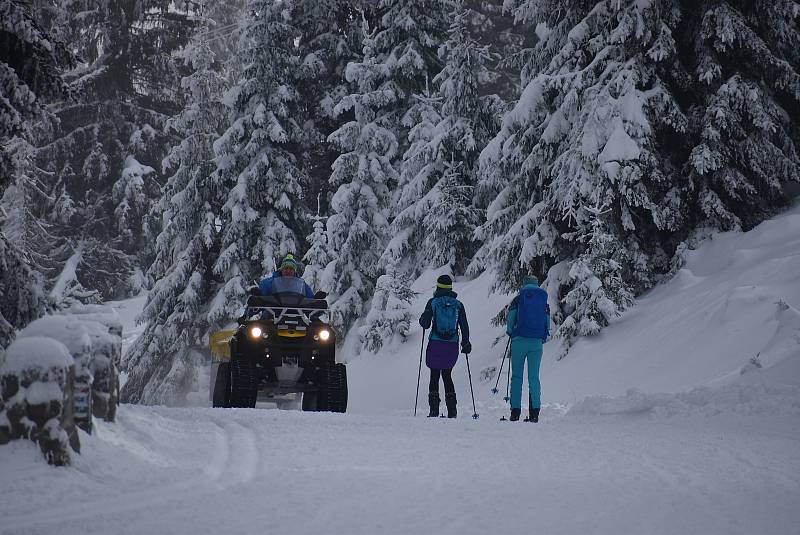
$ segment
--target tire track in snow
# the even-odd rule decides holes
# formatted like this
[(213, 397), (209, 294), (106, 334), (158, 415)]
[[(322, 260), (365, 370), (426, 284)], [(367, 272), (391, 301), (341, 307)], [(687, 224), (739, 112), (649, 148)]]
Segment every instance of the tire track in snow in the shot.
[[(102, 524), (101, 519), (107, 519), (113, 524), (119, 521), (118, 515), (141, 511), (151, 517), (158, 509), (168, 516), (178, 509), (175, 505), (198, 501), (204, 497), (252, 481), (258, 472), (259, 462), (259, 451), (254, 430), (227, 416), (213, 414), (206, 422), (214, 426), (214, 438), (210, 443), (209, 463), (193, 472), (183, 472), (187, 477), (173, 483), (166, 483), (164, 479), (157, 481), (148, 479), (138, 482), (143, 488), (126, 491), (119, 495), (99, 497), (95, 495), (90, 496), (91, 507), (86, 507), (86, 498), (80, 497), (78, 503), (52, 508), (19, 518), (5, 518), (0, 529), (0, 534), (35, 533), (48, 533), (52, 531), (49, 527), (58, 524), (63, 528), (71, 524)], [(130, 450), (146, 449), (147, 443), (153, 439), (134, 424), (129, 435), (136, 437), (140, 443), (131, 445)], [(159, 417), (160, 425), (165, 426), (177, 423), (186, 424), (181, 419)], [(117, 481), (120, 486), (129, 482)]]
[(224, 456), (224, 461), (217, 460), (214, 468), (210, 473), (212, 480), (218, 482), (225, 476), (224, 483), (220, 486), (227, 488), (239, 484), (247, 483), (253, 480), (258, 470), (260, 453), (257, 444), (256, 435), (253, 429), (225, 416), (218, 417), (214, 415), (213, 421), (214, 425), (221, 429), (225, 435)]

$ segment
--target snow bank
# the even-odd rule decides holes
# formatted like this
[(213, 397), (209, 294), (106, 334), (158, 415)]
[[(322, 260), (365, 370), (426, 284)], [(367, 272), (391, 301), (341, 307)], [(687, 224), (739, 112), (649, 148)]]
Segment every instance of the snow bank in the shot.
[(579, 339), (564, 360), (556, 361), (551, 347), (546, 346), (542, 367), (543, 398), (570, 404), (592, 395), (621, 396), (631, 388), (651, 393), (659, 392), (676, 393), (703, 386), (720, 387), (738, 383), (742, 374), (755, 374), (767, 383), (800, 386), (800, 238), (800, 205), (746, 232), (716, 233), (684, 254), (684, 264), (674, 277), (638, 298), (636, 304), (596, 336)]
[(764, 381), (734, 384), (719, 388), (699, 387), (684, 393), (672, 394), (665, 393), (648, 394), (635, 389), (629, 390), (625, 395), (616, 397), (600, 396), (591, 396), (574, 405), (567, 411), (566, 416), (594, 415), (617, 415), (646, 414), (657, 417), (700, 416), (714, 416), (722, 414), (747, 415), (767, 414), (772, 415), (784, 414), (800, 416), (800, 387), (789, 385), (774, 385)]

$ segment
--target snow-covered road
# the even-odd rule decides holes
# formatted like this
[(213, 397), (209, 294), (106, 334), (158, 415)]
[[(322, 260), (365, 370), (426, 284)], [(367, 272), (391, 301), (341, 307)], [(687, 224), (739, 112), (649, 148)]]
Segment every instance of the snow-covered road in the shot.
[[(466, 359), (460, 360), (453, 372), (460, 403), (458, 420), (412, 418), (414, 387), (418, 376), (422, 331), (414, 327), (405, 343), (388, 344), (377, 355), (357, 354), (354, 335), (339, 352), (348, 365), (349, 403), (348, 414), (316, 414), (293, 411), (208, 408), (207, 367), (199, 369), (195, 389), (186, 396), (191, 408), (121, 406), (116, 424), (96, 421), (96, 434), (81, 436), (83, 451), (68, 468), (50, 468), (31, 442), (18, 441), (0, 448), (0, 534), (276, 534), (401, 533), (479, 535), (550, 534), (799, 534), (800, 526), (800, 210), (800, 205), (746, 233), (722, 233), (686, 255), (686, 263), (676, 276), (640, 298), (635, 306), (596, 337), (578, 340), (567, 358), (558, 361), (559, 341), (544, 346), (542, 423), (499, 422), (508, 407), (489, 391), (499, 381), (501, 391), (508, 376), (496, 377), (503, 355), (503, 330), (489, 321), (511, 298), (491, 292), (492, 273), (456, 283), (470, 316), (473, 350), (470, 360), (479, 420), (472, 420)], [(141, 297), (116, 303), (128, 346), (142, 329), (132, 321), (144, 303)], [(414, 318), (421, 313), (438, 273), (428, 272), (415, 282)], [(426, 413), (427, 371), (423, 369), (419, 412)]]
[(180, 409), (122, 406), (117, 424), (98, 422), (95, 436), (82, 435), (84, 454), (75, 457), (75, 467), (55, 469), (43, 463), (33, 444), (22, 441), (0, 449), (0, 517), (2, 534), (214, 533), (447, 533), (470, 534), (519, 533), (796, 533), (800, 522), (800, 428), (797, 415), (659, 415), (651, 411), (605, 415), (553, 413), (540, 424), (500, 422), (493, 413), (479, 419), (430, 419), (399, 414), (321, 414), (259, 409)]

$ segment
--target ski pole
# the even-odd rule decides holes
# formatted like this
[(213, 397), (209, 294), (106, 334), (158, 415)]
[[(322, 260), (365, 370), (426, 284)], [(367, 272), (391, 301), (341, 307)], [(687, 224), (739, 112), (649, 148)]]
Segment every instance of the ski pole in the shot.
[(418, 377), (416, 391), (415, 404), (414, 415), (415, 417), (417, 413), (418, 399), (419, 388), (421, 373), (421, 368), (423, 351), (425, 339), (425, 334), (428, 329), (423, 329), (423, 333), (420, 353), (418, 373)]
[(492, 394), (498, 394), (498, 388), (499, 380), (502, 374), (504, 364), (508, 351), (510, 343), (510, 337), (509, 337), (506, 348), (505, 348), (501, 362), (501, 367), (498, 374), (495, 387), (491, 391)]
[(477, 414), (475, 406), (474, 393), (472, 384), (471, 373), (469, 363), (469, 358), (467, 353), (465, 353), (466, 361), (468, 372), (469, 381), (473, 407), (473, 412), (472, 419), (478, 419), (479, 415)]

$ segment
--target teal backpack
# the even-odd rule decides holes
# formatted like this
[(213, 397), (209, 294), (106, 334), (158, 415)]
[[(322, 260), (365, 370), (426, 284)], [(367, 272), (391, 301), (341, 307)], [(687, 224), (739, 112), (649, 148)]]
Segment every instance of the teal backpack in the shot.
[(458, 323), (459, 301), (453, 297), (447, 296), (441, 296), (433, 299), (431, 304), (433, 312), (433, 329), (437, 336), (443, 340), (451, 340), (457, 333)]

